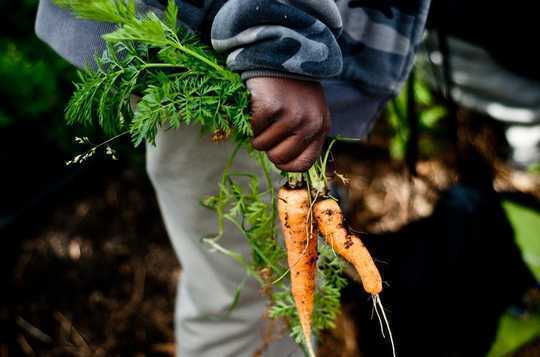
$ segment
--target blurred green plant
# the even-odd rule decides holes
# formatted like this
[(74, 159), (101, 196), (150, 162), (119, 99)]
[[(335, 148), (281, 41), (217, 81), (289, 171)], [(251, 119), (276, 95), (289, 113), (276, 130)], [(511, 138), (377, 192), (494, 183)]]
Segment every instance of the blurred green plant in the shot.
[(70, 69), (55, 60), (46, 62), (42, 59), (34, 59), (25, 52), (24, 43), (1, 39), (0, 44), (0, 89), (0, 95), (3, 99), (0, 111), (0, 129), (13, 124), (20, 119), (43, 119), (43, 116), (51, 112), (58, 112), (64, 100), (61, 89), (62, 79)]
[(25, 130), (30, 126), (43, 137), (45, 141), (53, 143), (61, 148), (72, 147), (72, 130), (66, 127), (63, 120), (64, 104), (69, 97), (73, 87), (72, 83), (75, 78), (75, 69), (36, 37), (34, 33), (34, 21), (38, 4), (38, 0), (22, 0), (24, 1), (2, 2), (0, 6), (0, 13), (11, 15), (4, 17), (0, 25), (0, 129), (7, 135), (13, 135), (13, 131), (5, 131), (6, 129)]
[[(512, 224), (515, 234), (516, 241), (521, 251), (523, 258), (540, 283), (540, 242), (538, 239), (538, 233), (540, 229), (540, 214), (534, 210), (509, 200), (504, 200), (503, 206)], [(496, 339), (487, 357), (498, 357), (507, 356), (518, 349), (525, 344), (540, 336), (540, 315), (534, 313), (524, 314), (521, 316), (517, 316), (509, 311), (502, 316), (500, 320)]]
[(507, 311), (500, 319), (496, 339), (487, 357), (499, 357), (510, 356), (517, 351), (523, 346), (536, 338), (540, 335), (540, 316), (535, 315), (516, 316)]
[[(447, 115), (447, 109), (442, 105), (437, 102), (431, 90), (421, 76), (416, 76), (413, 84), (414, 90), (412, 94), (416, 103), (419, 123), (419, 155), (429, 155), (436, 151), (433, 140), (428, 138), (438, 135), (441, 132), (440, 125), (441, 120)], [(407, 144), (411, 134), (407, 116), (408, 110), (409, 86), (405, 84), (400, 94), (388, 104), (386, 119), (393, 132), (390, 140), (389, 149), (391, 157), (396, 160), (403, 160), (405, 156)]]
[[(11, 15), (4, 16), (0, 25), (0, 141), (3, 136), (12, 137), (24, 137), (31, 129), (33, 145), (51, 145), (64, 156), (61, 160), (72, 158), (72, 153), (81, 150), (81, 144), (74, 142), (73, 138), (77, 135), (91, 138), (94, 142), (102, 142), (102, 136), (92, 128), (76, 128), (65, 125), (64, 114), (65, 105), (73, 92), (74, 82), (77, 78), (76, 68), (64, 60), (37, 37), (34, 31), (34, 23), (39, 0), (21, 0), (23, 1), (0, 2), (0, 13)], [(143, 150), (134, 150), (127, 140), (122, 140), (116, 146), (122, 161), (127, 161), (131, 167), (142, 170), (144, 166), (143, 161)], [(5, 157), (10, 157), (19, 151), (11, 153), (4, 153)]]

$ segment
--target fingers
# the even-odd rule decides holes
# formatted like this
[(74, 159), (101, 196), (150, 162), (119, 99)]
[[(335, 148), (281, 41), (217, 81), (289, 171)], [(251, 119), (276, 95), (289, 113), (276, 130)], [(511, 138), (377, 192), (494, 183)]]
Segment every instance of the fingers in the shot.
[(308, 170), (320, 156), (327, 135), (330, 129), (330, 115), (329, 111), (325, 111), (319, 129), (310, 137), (307, 135), (303, 135), (305, 142), (310, 143), (301, 152), (298, 156), (292, 155), (284, 155), (280, 158), (286, 159), (290, 159), (290, 161), (284, 163), (274, 157), (271, 157), (269, 151), (269, 158), (281, 170), (289, 172), (304, 172)]
[(297, 172), (303, 172), (310, 168), (320, 154), (325, 139), (330, 127), (330, 117), (328, 111), (322, 113), (304, 113), (298, 116), (290, 115), (285, 115), (253, 139), (253, 145), (255, 149), (266, 151), (269, 159), (279, 168), (286, 171)]
[(303, 140), (305, 139), (298, 135), (294, 135), (287, 138), (283, 141), (277, 145), (273, 147), (267, 151), (268, 158), (275, 164), (284, 164), (289, 162), (299, 156), (310, 145), (311, 141)]
[(263, 151), (267, 151), (269, 150), (290, 136), (295, 134), (295, 131), (299, 128), (302, 123), (302, 118), (297, 115), (284, 115), (269, 127), (262, 132), (256, 133), (252, 143), (255, 149)]
[(300, 172), (309, 169), (319, 155), (327, 133), (330, 127), (330, 118), (323, 89), (320, 83), (286, 78), (256, 77), (248, 80), (247, 84), (251, 94), (252, 127), (254, 134), (252, 144), (255, 149), (267, 152), (269, 158), (277, 167), (287, 171)]
[[(279, 127), (281, 122), (277, 123), (253, 141), (255, 149), (267, 151), (269, 159), (276, 164), (284, 164), (294, 159), (307, 149), (310, 144), (319, 137), (326, 135), (324, 122), (324, 118), (319, 118), (313, 119), (313, 116), (308, 116), (304, 123), (300, 121), (301, 125), (294, 124), (297, 128), (291, 135), (286, 129), (278, 135), (272, 132), (275, 127)], [(284, 123), (291, 122), (291, 120), (283, 119)], [(276, 131), (280, 130), (281, 128), (276, 129)]]
[(268, 95), (276, 90), (273, 87), (273, 82), (265, 78), (252, 78), (246, 83), (251, 95), (251, 100), (252, 127), (255, 137), (273, 124), (281, 114), (283, 106), (282, 101), (277, 95)]
[(276, 167), (283, 171), (290, 172), (305, 172), (310, 168), (320, 155), (325, 140), (325, 136), (321, 136), (316, 140), (311, 143), (301, 154), (292, 160), (284, 164), (276, 164)]
[(251, 123), (254, 134), (256, 136), (260, 134), (270, 126), (276, 122), (281, 115), (282, 111), (278, 103), (274, 103), (273, 101), (253, 101), (251, 109), (252, 115)]

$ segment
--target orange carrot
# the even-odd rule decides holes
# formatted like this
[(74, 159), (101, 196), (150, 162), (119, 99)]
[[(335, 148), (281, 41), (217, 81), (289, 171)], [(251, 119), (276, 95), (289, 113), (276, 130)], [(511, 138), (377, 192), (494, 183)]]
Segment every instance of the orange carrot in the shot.
[(372, 295), (374, 310), (381, 326), (381, 330), (384, 336), (383, 320), (389, 334), (393, 355), (395, 357), (396, 355), (395, 347), (389, 323), (379, 295), (382, 290), (382, 278), (369, 252), (358, 236), (349, 233), (344, 226), (343, 214), (338, 204), (335, 200), (327, 198), (317, 201), (314, 206), (314, 213), (318, 228), (329, 245), (340, 255), (346, 260), (352, 264), (359, 275), (365, 291)]
[(338, 204), (335, 200), (329, 198), (318, 201), (314, 206), (314, 213), (318, 227), (322, 235), (331, 247), (340, 255), (354, 266), (360, 277), (365, 291), (372, 295), (378, 295), (382, 290), (382, 278), (369, 252), (360, 239), (355, 234), (350, 234), (344, 226), (343, 218), (343, 214)]
[(305, 189), (290, 189), (282, 186), (278, 194), (278, 211), (286, 246), (291, 279), (291, 291), (296, 305), (306, 344), (310, 356), (315, 356), (311, 343), (312, 316), (314, 308), (315, 280), (317, 256), (317, 231), (311, 221), (309, 192)]

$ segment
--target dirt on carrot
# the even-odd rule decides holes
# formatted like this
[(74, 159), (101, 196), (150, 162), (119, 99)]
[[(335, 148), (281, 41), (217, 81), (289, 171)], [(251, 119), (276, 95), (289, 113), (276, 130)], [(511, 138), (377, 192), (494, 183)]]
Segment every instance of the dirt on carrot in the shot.
[(365, 291), (372, 295), (377, 295), (381, 293), (382, 289), (382, 278), (369, 252), (360, 239), (355, 234), (350, 234), (344, 226), (343, 215), (342, 211), (338, 203), (334, 200), (329, 198), (321, 200), (314, 205), (314, 213), (320, 232), (334, 251), (340, 255), (354, 266), (360, 277)]

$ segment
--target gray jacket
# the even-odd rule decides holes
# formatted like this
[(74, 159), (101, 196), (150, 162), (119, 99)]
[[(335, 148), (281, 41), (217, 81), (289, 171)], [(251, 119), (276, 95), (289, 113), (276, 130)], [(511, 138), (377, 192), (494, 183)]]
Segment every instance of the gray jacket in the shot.
[[(327, 88), (328, 99), (334, 122), (334, 132), (352, 136), (364, 136), (371, 125), (373, 119), (388, 99), (397, 94), (412, 68), (415, 53), (424, 28), (430, 0), (398, 1), (394, 0), (177, 0), (180, 10), (180, 20), (210, 41), (214, 49), (225, 54), (229, 68), (240, 73), (246, 79), (257, 76), (279, 76), (321, 80)], [(73, 18), (69, 13), (54, 6), (50, 0), (40, 0), (36, 26), (37, 35), (67, 60), (79, 67), (92, 62), (95, 55), (104, 50), (100, 35), (113, 30), (111, 25), (94, 23)], [(167, 0), (138, 0), (141, 7), (159, 11)]]

